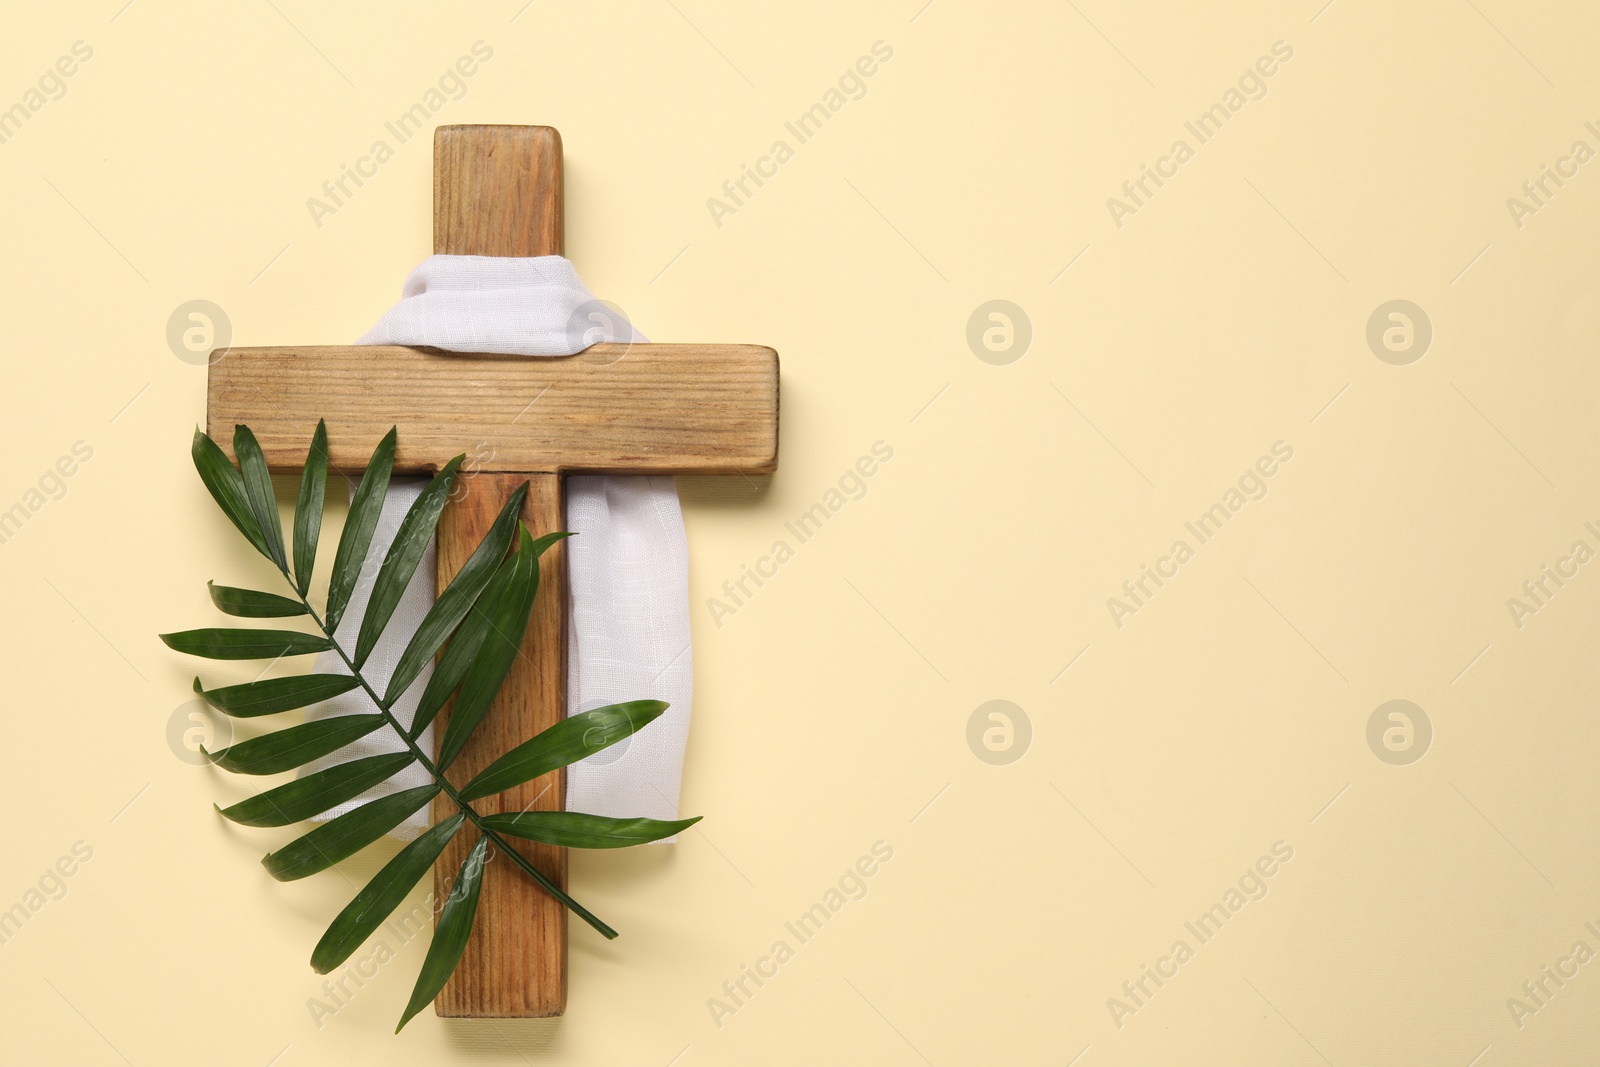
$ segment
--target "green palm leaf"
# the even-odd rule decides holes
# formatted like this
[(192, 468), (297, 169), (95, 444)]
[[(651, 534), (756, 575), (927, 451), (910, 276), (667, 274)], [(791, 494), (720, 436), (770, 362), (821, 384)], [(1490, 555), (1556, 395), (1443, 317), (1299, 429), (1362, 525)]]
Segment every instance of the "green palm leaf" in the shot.
[(414, 756), (406, 752), (367, 757), (334, 766), (264, 792), (225, 809), (218, 807), (219, 813), (237, 824), (261, 827), (282, 826), (308, 819), (359, 795), (367, 789), (391, 777), (413, 761)]
[(438, 765), (441, 771), (447, 769), (458, 755), (485, 714), (520, 651), (520, 646), (528, 625), (539, 578), (538, 553), (526, 528), (522, 526), (519, 548), (509, 561), (511, 571), (507, 581), (479, 606), (488, 626), (482, 644), (464, 676), (439, 748)]
[(499, 595), (499, 591), (509, 580), (513, 572), (513, 560), (507, 559), (500, 565), (458, 629), (443, 653), (419, 700), (409, 732), (411, 738), (416, 740), (433, 720), (464, 677), (483, 644), (489, 628), (488, 616), (484, 608)]
[(196, 427), (191, 447), (191, 455), (195, 466), (208, 490), (223, 512), (247, 539), (265, 556), (271, 559), (272, 555), (264, 535), (256, 521), (249, 502), (242, 476), (216, 444), (205, 434)]
[(587, 848), (618, 848), (651, 842), (675, 835), (700, 821), (701, 816), (672, 822), (643, 818), (613, 818), (577, 812), (557, 811), (527, 811), (523, 812), (491, 814), (481, 818), (483, 828), (518, 838), (564, 847)]
[[(414, 740), (429, 725), (476, 661), (491, 630), (491, 615), (487, 607), (506, 594), (515, 573), (517, 557), (513, 555), (502, 562), (458, 629), (442, 656), (419, 701), (409, 734)], [(549, 546), (571, 534), (555, 533), (538, 538), (532, 543), (536, 556), (540, 556)], [(537, 568), (535, 568), (535, 593), (537, 584)]]
[(359, 630), (354, 659), (357, 668), (364, 663), (389, 621), (431, 540), (457, 471), (465, 455), (453, 458), (426, 486), (406, 514), (387, 553), (374, 585)]
[(357, 714), (316, 719), (235, 744), (214, 753), (205, 753), (218, 765), (231, 772), (250, 775), (267, 775), (291, 770), (335, 751), (385, 725), (386, 720), (379, 714)]
[(326, 605), (326, 623), (328, 632), (335, 632), (348, 604), (366, 557), (379, 519), (396, 449), (397, 431), (392, 427), (376, 448), (353, 497), (335, 557)]
[(589, 756), (630, 735), (660, 716), (668, 707), (668, 703), (652, 700), (642, 700), (607, 706), (570, 716), (501, 756), (470, 781), (460, 792), (462, 800), (471, 801), (511, 788)]
[(261, 716), (305, 707), (342, 694), (359, 687), (359, 680), (349, 675), (327, 674), (309, 674), (267, 679), (205, 691), (198, 677), (194, 680), (194, 690), (214, 706), (232, 716), (241, 718)]
[(315, 562), (316, 552), (325, 502), (328, 461), (327, 439), (325, 421), (319, 420), (304, 464), (296, 505), (294, 529), (294, 570), (296, 590), (303, 597), (308, 592)]
[(510, 497), (482, 541), (430, 609), (402, 654), (385, 693), (385, 704), (392, 704), (411, 684), (476, 602), (503, 560), (517, 531), (517, 519), (528, 490), (528, 483), (524, 482)]
[[(291, 574), (270, 475), (257, 438), (246, 426), (235, 427), (236, 468), (211, 438), (197, 429), (190, 453), (208, 490), (235, 527), (286, 576), (295, 597), (208, 583), (213, 602), (223, 613), (244, 618), (310, 617), (321, 631), (208, 628), (163, 634), (163, 642), (177, 651), (218, 659), (263, 659), (333, 650), (351, 674), (321, 673), (260, 680), (206, 691), (196, 677), (194, 691), (228, 715), (246, 718), (302, 708), (362, 688), (376, 705), (367, 712), (315, 719), (207, 753), (219, 766), (239, 774), (273, 774), (305, 765), (387, 725), (408, 750), (346, 761), (217, 810), (235, 823), (266, 827), (290, 825), (348, 802), (420, 761), (433, 782), (369, 801), (305, 833), (262, 859), (270, 876), (287, 882), (322, 871), (375, 842), (444, 792), (458, 810), (399, 851), (336, 917), (312, 954), (313, 967), (322, 974), (344, 963), (428, 872), (459, 829), (471, 820), (482, 832), (459, 871), (398, 1031), (436, 996), (459, 964), (472, 930), (490, 847), (607, 939), (618, 935), (507, 842), (508, 837), (564, 847), (615, 848), (668, 838), (699, 821), (612, 818), (578, 813), (529, 811), (480, 816), (469, 802), (535, 779), (613, 744), (659, 717), (668, 706), (660, 701), (634, 701), (573, 716), (504, 754), (457, 793), (443, 777), (491, 706), (520, 651), (539, 584), (539, 556), (566, 533), (533, 537), (518, 520), (529, 486), (520, 485), (406, 646), (381, 702), (361, 670), (389, 623), (438, 523), (463, 457), (448, 462), (408, 511), (377, 575), (351, 656), (332, 637), (348, 608), (370, 549), (395, 460), (398, 433), (392, 428), (379, 443), (358, 484), (331, 569), (326, 610), (321, 619), (306, 600), (318, 546), (330, 456), (325, 422), (318, 422), (301, 474), (294, 521)], [(389, 709), (437, 654), (439, 659), (408, 732)], [(422, 754), (415, 741), (454, 693), (456, 700), (437, 765)]]
[(257, 618), (298, 616), (308, 613), (308, 609), (301, 601), (269, 593), (234, 587), (217, 585), (213, 582), (207, 582), (208, 590), (214, 606), (225, 613), (233, 616)]
[(462, 864), (439, 917), (434, 934), (410, 1000), (396, 1029), (397, 1033), (440, 992), (457, 966), (471, 934), (482, 886), (488, 838), (481, 836)]
[(281, 571), (288, 571), (275, 496), (266, 462), (256, 438), (247, 426), (239, 425), (235, 427), (234, 452), (237, 457), (248, 504), (259, 528), (264, 535), (269, 556)]
[(282, 881), (299, 879), (326, 869), (386, 835), (440, 792), (437, 783), (403, 791), (373, 800), (339, 816), (263, 858), (262, 862), (273, 878)]
[(329, 638), (297, 631), (204, 628), (160, 635), (162, 641), (176, 651), (219, 660), (256, 659), (274, 659), (284, 656), (318, 653), (335, 647)]
[(316, 973), (325, 974), (346, 961), (396, 908), (419, 880), (428, 874), (434, 862), (464, 822), (465, 815), (458, 813), (432, 827), (409, 844), (378, 872), (336, 918), (313, 951), (311, 965)]

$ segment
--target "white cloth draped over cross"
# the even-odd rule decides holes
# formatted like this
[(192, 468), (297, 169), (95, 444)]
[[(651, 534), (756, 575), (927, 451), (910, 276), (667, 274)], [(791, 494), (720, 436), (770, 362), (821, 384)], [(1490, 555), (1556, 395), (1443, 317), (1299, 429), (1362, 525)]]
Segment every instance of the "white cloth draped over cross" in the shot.
[[(578, 535), (569, 539), (568, 710), (573, 713), (632, 699), (664, 699), (671, 708), (647, 728), (568, 769), (567, 809), (617, 817), (677, 818), (682, 767), (691, 711), (692, 665), (687, 595), (687, 545), (679, 501), (671, 477), (572, 476), (566, 479), (566, 528)], [(564, 256), (520, 258), (432, 255), (407, 276), (400, 300), (356, 343), (429, 346), (451, 351), (542, 357), (574, 354), (599, 341), (646, 342), (646, 338), (614, 311), (596, 301)], [(409, 640), (434, 600), (435, 549), (430, 545), (364, 672), (381, 692)], [(353, 644), (375, 578), (403, 517), (426, 483), (424, 479), (393, 480), (360, 578), (336, 636), (346, 648)], [(391, 731), (379, 731), (304, 769), (304, 773), (351, 759), (404, 748)], [(322, 816), (330, 819), (370, 799), (430, 782), (427, 772), (415, 763), (387, 782)], [(314, 717), (375, 711), (369, 698), (358, 689), (310, 709)], [(391, 711), (408, 726), (432, 670), (431, 663)], [(428, 825), (426, 808), (395, 831), (395, 836), (411, 839)], [(335, 655), (323, 653), (314, 668), (319, 672), (348, 673)], [(520, 418), (537, 419), (537, 401), (532, 403)], [(419, 743), (432, 752), (431, 725)]]

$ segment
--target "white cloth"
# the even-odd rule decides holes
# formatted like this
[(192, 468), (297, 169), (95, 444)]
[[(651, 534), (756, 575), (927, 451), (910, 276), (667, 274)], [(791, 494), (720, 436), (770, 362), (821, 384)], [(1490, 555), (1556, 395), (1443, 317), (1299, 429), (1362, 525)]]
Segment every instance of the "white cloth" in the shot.
[[(690, 718), (692, 677), (687, 591), (687, 545), (679, 501), (671, 477), (574, 476), (566, 479), (567, 543), (571, 600), (568, 605), (568, 714), (637, 698), (668, 700), (670, 708), (644, 730), (569, 768), (567, 809), (617, 817), (677, 818), (683, 760)], [(601, 341), (643, 342), (647, 339), (613, 310), (595, 300), (564, 257), (513, 258), (434, 255), (407, 277), (401, 298), (358, 343), (430, 346), (452, 351), (537, 356), (571, 355)], [(406, 645), (434, 601), (434, 548), (429, 545), (386, 630), (362, 669), (380, 695)], [(391, 484), (363, 571), (336, 636), (344, 648), (352, 648), (378, 571), (405, 513), (427, 480), (397, 478)], [(379, 730), (306, 769), (403, 748), (389, 730)], [(332, 817), (376, 797), (429, 782), (426, 771), (414, 764), (396, 777), (323, 817)], [(359, 689), (309, 709), (312, 717), (374, 711), (371, 700)], [(433, 670), (431, 663), (391, 710), (408, 725)], [(427, 808), (396, 830), (398, 837), (414, 838), (428, 823)], [(323, 653), (315, 665), (318, 672), (346, 673), (335, 655)], [(425, 752), (433, 752), (432, 727), (419, 742)]]

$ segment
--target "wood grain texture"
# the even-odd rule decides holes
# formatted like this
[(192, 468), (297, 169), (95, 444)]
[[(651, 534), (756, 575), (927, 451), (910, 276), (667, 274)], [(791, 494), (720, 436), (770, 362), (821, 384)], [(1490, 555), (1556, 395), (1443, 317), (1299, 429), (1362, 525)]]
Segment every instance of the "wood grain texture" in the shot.
[[(562, 1014), (567, 991), (567, 912), (502, 855), (487, 864), (476, 923), (460, 965), (435, 1002), (436, 1014), (449, 1017), (540, 1017)], [(566, 706), (565, 606), (567, 597), (565, 543), (556, 543), (541, 558), (540, 585), (521, 654), (485, 718), (447, 775), (458, 787), (503, 753), (564, 718)], [(525, 479), (531, 482), (522, 518), (534, 534), (565, 529), (559, 474), (514, 475), (493, 473), (463, 475), (459, 497), (445, 511), (437, 531), (437, 590), (441, 592), (488, 531), (505, 500)], [(480, 813), (531, 810), (562, 810), (565, 806), (565, 769), (473, 804)], [(469, 824), (458, 835), (434, 867), (435, 901), (443, 901), (477, 833)], [(512, 843), (545, 874), (564, 888), (567, 883), (567, 850), (533, 843)], [(435, 802), (434, 821), (454, 813), (454, 802), (442, 796)], [(445, 709), (434, 729), (440, 739), (450, 711)]]
[[(547, 127), (440, 127), (435, 136), (434, 252), (492, 256), (539, 256), (563, 251), (562, 161), (559, 134)], [(567, 911), (502, 855), (487, 866), (473, 933), (456, 971), (434, 1002), (437, 1015), (449, 1017), (541, 1017), (561, 1015), (567, 997)], [(557, 544), (541, 558), (540, 588), (522, 647), (488, 713), (451, 771), (458, 786), (495, 758), (562, 719), (566, 713), (566, 546)], [(467, 470), (483, 472), (487, 457), (501, 454), (502, 435), (514, 433), (522, 422), (539, 425), (527, 407), (538, 391), (518, 401), (520, 416), (510, 416), (495, 400), (509, 400), (518, 387), (491, 373), (511, 361), (472, 361), (460, 368), (473, 375), (456, 401), (443, 400), (446, 355), (418, 362), (391, 352), (383, 359), (383, 380), (394, 381), (391, 364), (407, 364), (425, 373), (424, 403), (413, 409), (397, 407), (394, 412), (417, 410), (419, 437), (442, 426), (443, 411), (490, 410), (498, 432), (481, 436), (472, 449), (454, 449), (474, 457)], [(438, 526), (436, 590), (442, 590), (469, 556), (523, 476), (475, 472), (462, 479)], [(564, 529), (560, 464), (526, 459), (513, 469), (533, 472), (522, 518), (535, 536)], [(565, 770), (474, 805), (481, 811), (565, 808)], [(463, 857), (476, 838), (476, 832), (460, 834), (434, 868), (435, 900), (444, 900)], [(560, 886), (566, 886), (567, 862), (565, 849), (513, 842)], [(435, 804), (435, 820), (450, 814), (443, 804)]]
[(434, 142), (434, 252), (440, 254), (516, 257), (564, 254), (564, 235), (562, 143), (557, 129), (542, 126), (478, 125), (437, 127)]
[(236, 424), (248, 424), (257, 436), (272, 470), (298, 472), (318, 418), (327, 418), (331, 463), (340, 470), (360, 469), (391, 425), (399, 426), (396, 472), (430, 472), (464, 452), (470, 469), (485, 471), (576, 471), (651, 474), (767, 473), (776, 468), (778, 433), (778, 357), (772, 349), (754, 345), (603, 344), (572, 357), (534, 358), (457, 354), (393, 346), (234, 348), (209, 369), (207, 428), (226, 450)]

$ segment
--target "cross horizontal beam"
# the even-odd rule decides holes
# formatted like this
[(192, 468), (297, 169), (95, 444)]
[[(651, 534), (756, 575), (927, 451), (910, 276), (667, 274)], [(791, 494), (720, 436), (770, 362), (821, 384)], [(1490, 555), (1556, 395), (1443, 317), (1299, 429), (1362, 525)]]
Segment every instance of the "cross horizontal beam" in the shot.
[(754, 345), (598, 344), (576, 356), (552, 358), (459, 354), (396, 346), (307, 346), (232, 348), (214, 357), (208, 384), (207, 431), (226, 449), (236, 423), (251, 426), (273, 471), (298, 472), (318, 419), (327, 419), (331, 464), (342, 471), (363, 468), (375, 444), (391, 426), (398, 426), (397, 473), (430, 473), (463, 452), (476, 471), (649, 474), (770, 473), (777, 462), (778, 358), (774, 349)]

